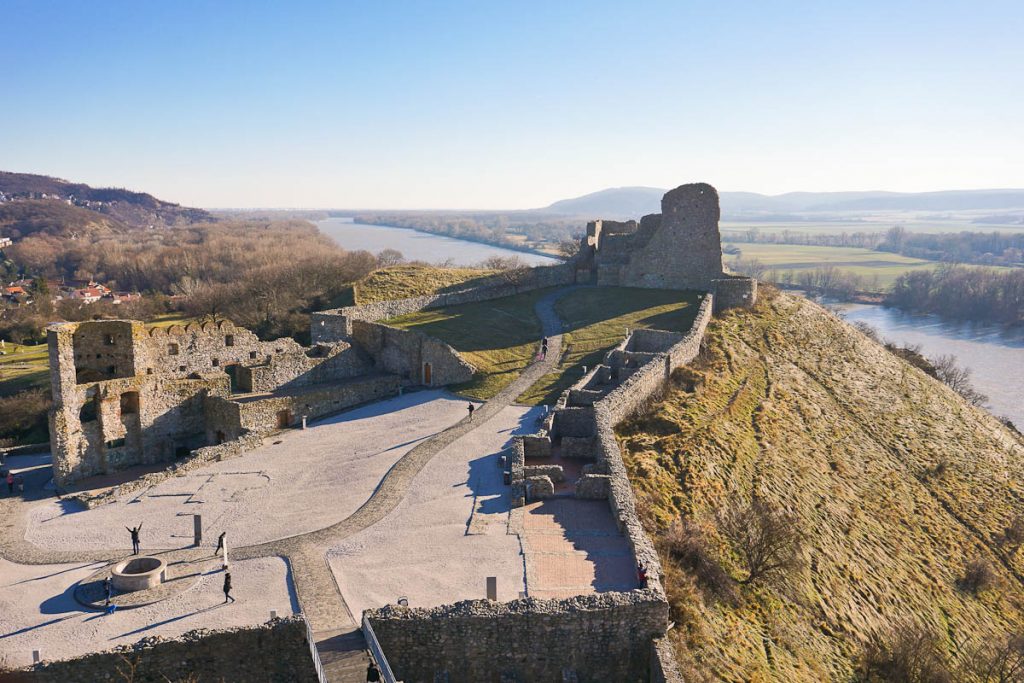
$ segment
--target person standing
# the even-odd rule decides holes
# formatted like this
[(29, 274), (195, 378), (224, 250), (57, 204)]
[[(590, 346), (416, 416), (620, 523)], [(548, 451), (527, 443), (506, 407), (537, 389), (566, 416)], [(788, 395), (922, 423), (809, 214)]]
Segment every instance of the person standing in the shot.
[(366, 678), (367, 683), (375, 683), (380, 681), (380, 672), (375, 662), (368, 651), (367, 655), (371, 657), (367, 667)]
[(236, 599), (230, 595), (232, 588), (232, 581), (230, 572), (225, 572), (223, 587), (223, 591), (225, 596), (224, 604), (228, 604), (229, 600), (233, 603)]
[(548, 341), (547, 337), (542, 338), (541, 351), (541, 360), (546, 360), (546, 356), (548, 349)]
[(137, 555), (139, 553), (140, 545), (140, 531), (142, 526), (141, 522), (137, 527), (133, 528), (125, 527), (130, 533), (133, 547), (133, 554)]
[(469, 420), (472, 421), (475, 408), (474, 404), (470, 403), (468, 405), (468, 412)]
[(105, 595), (105, 606), (109, 606), (111, 601), (112, 593), (112, 585), (111, 580), (108, 575), (103, 582), (103, 587)]
[(7, 487), (8, 487), (9, 495), (13, 495), (14, 491), (14, 487), (15, 479), (14, 475), (12, 471), (8, 471), (6, 479)]

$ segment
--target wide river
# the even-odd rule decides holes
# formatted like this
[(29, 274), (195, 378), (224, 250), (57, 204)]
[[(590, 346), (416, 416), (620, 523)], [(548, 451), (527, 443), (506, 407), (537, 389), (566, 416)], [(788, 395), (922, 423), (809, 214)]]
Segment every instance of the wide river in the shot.
[(450, 260), (454, 265), (463, 266), (476, 265), (493, 256), (509, 257), (516, 256), (529, 265), (550, 265), (560, 262), (556, 258), (525, 252), (403, 228), (356, 223), (347, 218), (332, 218), (315, 222), (320, 231), (333, 239), (346, 250), (365, 250), (375, 254), (387, 248), (399, 250), (407, 260), (431, 263), (443, 263)]
[(973, 383), (976, 389), (989, 397), (989, 408), (993, 414), (1009, 418), (1018, 428), (1024, 429), (1024, 327), (1009, 328), (997, 325), (952, 321), (928, 314), (911, 314), (877, 305), (843, 304), (837, 307), (847, 321), (863, 321), (876, 328), (882, 337), (902, 345), (920, 345), (924, 355), (931, 357), (947, 354), (956, 356), (960, 365), (971, 369)]

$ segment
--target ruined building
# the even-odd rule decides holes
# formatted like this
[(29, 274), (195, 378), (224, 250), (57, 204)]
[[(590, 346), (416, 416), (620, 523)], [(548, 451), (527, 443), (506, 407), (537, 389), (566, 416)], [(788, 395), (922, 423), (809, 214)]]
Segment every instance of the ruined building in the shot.
[(132, 466), (170, 461), (202, 447), (234, 442), (245, 435), (259, 435), (397, 393), (402, 384), (437, 386), (469, 380), (474, 370), (451, 347), (418, 333), (404, 331), (370, 323), (361, 324), (358, 337), (303, 347), (288, 337), (263, 343), (251, 332), (224, 320), (152, 329), (138, 321), (110, 320), (52, 325), (48, 331), (53, 406), (49, 417), (55, 481), (60, 487), (87, 476), (109, 473)]
[(714, 187), (703, 182), (681, 186), (666, 193), (662, 200), (662, 212), (626, 222), (603, 220), (590, 222), (581, 244), (580, 263), (591, 270), (591, 275), (597, 285), (670, 289), (687, 289), (709, 291), (715, 295), (716, 309), (752, 305), (756, 296), (756, 280), (725, 274), (723, 267), (719, 223), (720, 213), (718, 194)]

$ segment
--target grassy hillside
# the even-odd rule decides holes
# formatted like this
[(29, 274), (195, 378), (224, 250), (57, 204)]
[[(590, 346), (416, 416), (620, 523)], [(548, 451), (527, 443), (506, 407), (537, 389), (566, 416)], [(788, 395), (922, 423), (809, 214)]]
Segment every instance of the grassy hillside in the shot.
[(380, 301), (427, 295), (473, 285), (473, 281), (496, 273), (497, 271), (473, 268), (447, 268), (412, 264), (388, 267), (376, 270), (354, 286), (354, 299), (357, 304), (365, 304)]
[[(769, 294), (756, 311), (733, 312), (710, 325), (707, 350), (692, 370), (677, 374), (677, 384), (651, 412), (618, 428), (644, 522), (660, 546), (675, 628), (670, 634), (694, 680), (763, 681), (854, 680), (867, 661), (877, 666), (873, 680), (979, 680), (969, 662), (984, 658), (1011, 633), (1024, 634), (1024, 551), (1020, 550), (1024, 489), (1024, 443), (998, 422), (815, 305), (795, 297)], [(745, 546), (727, 521), (756, 500), (804, 538), (792, 545), (796, 562), (771, 581), (743, 582), (750, 573), (741, 553)], [(902, 659), (927, 660), (951, 673), (901, 677), (878, 664)], [(906, 644), (908, 633), (924, 634), (915, 649)]]

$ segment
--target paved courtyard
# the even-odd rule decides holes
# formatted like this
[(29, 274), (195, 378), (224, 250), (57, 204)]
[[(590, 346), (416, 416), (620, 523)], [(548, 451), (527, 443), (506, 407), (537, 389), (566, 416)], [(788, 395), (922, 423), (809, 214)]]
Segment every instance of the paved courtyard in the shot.
[(308, 430), (288, 430), (249, 453), (193, 471), (92, 510), (82, 510), (52, 499), (31, 509), (26, 539), (40, 548), (94, 550), (132, 547), (125, 526), (142, 525), (143, 548), (173, 548), (192, 544), (193, 514), (202, 514), (205, 540), (214, 544), (219, 533), (226, 530), (231, 547), (261, 543), (323, 528), (346, 518), (367, 500), (389, 468), (418, 442), (464, 417), (466, 402), (441, 391), (418, 391), (367, 406), (312, 424)]
[(461, 600), (486, 597), (486, 577), (495, 576), (498, 580), (498, 600), (515, 600), (524, 589), (524, 561), (518, 536), (508, 533), (509, 494), (499, 462), (500, 451), (511, 442), (512, 435), (534, 432), (539, 410), (510, 405), (483, 425), (440, 451), (417, 476), (403, 502), (382, 521), (330, 549), (330, 563), (340, 589), (354, 614), (407, 597), (411, 606), (435, 606)]
[(222, 573), (218, 570), (205, 574), (192, 589), (161, 602), (131, 610), (119, 610), (108, 616), (102, 612), (86, 611), (72, 597), (74, 585), (102, 567), (104, 563), (81, 563), (62, 565), (18, 565), (0, 559), (0, 666), (17, 667), (32, 664), (32, 650), (39, 650), (43, 659), (63, 659), (134, 642), (149, 636), (173, 637), (197, 628), (226, 628), (266, 622), (274, 609), (281, 617), (297, 613), (299, 606), (289, 581), (287, 564), (280, 558), (262, 558), (234, 563), (232, 569), (235, 603), (223, 606)]

